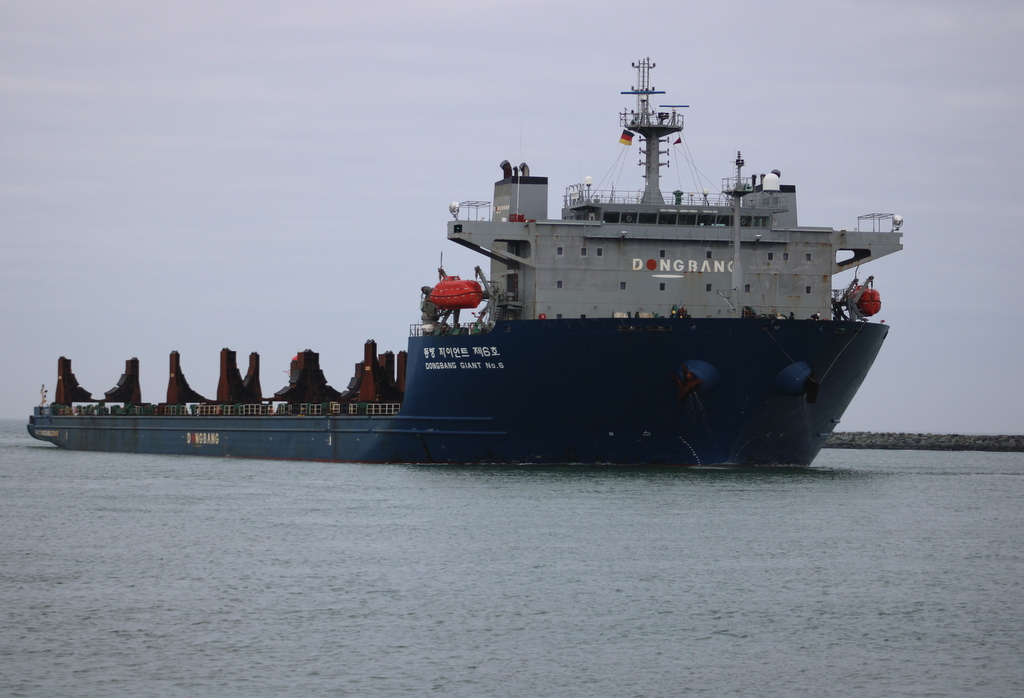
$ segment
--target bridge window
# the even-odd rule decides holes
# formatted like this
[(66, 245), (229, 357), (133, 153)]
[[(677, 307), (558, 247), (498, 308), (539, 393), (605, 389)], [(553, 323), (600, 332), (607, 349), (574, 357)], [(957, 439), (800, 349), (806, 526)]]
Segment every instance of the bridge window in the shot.
[(640, 224), (652, 225), (657, 223), (658, 213), (640, 213), (638, 217)]
[(658, 213), (658, 224), (667, 224), (672, 225), (676, 224), (676, 219), (677, 217), (675, 213)]
[(698, 225), (705, 226), (732, 226), (732, 216), (718, 213), (701, 213), (698, 218)]
[(605, 211), (603, 214), (603, 222), (608, 223), (618, 223), (620, 214), (616, 211)]

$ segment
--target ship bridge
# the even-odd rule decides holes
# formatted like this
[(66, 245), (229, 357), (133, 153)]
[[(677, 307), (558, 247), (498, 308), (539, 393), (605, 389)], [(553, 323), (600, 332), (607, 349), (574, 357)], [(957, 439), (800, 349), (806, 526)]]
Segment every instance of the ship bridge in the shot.
[[(516, 319), (657, 316), (731, 317), (738, 302), (742, 314), (803, 318), (832, 316), (833, 309), (832, 276), (902, 249), (901, 236), (892, 214), (869, 214), (856, 229), (839, 229), (798, 225), (795, 185), (756, 182), (737, 208), (728, 195), (699, 192), (659, 192), (658, 202), (643, 202), (645, 192), (590, 189), (584, 185), (569, 186), (564, 195), (561, 219), (548, 219), (540, 203), (548, 186), (545, 177), (496, 182), (495, 200), (529, 202), (533, 205), (487, 220), (452, 220), (448, 226), (448, 238), (490, 258), (490, 278), (499, 292), (494, 308), (496, 319)], [(739, 214), (739, 254), (734, 256), (736, 210)], [(739, 284), (731, 279), (737, 256), (740, 264)]]

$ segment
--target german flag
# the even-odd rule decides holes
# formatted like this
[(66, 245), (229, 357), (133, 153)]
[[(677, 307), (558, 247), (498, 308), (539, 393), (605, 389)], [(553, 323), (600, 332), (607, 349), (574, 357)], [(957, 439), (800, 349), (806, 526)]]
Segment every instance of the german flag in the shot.
[(619, 140), (620, 144), (627, 145), (627, 146), (632, 144), (633, 136), (634, 134), (628, 130), (623, 130), (622, 134)]

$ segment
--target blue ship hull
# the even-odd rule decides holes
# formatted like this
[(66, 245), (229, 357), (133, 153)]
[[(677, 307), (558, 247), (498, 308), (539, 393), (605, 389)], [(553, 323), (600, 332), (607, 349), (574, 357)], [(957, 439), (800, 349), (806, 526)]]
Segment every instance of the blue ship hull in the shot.
[(33, 437), (70, 449), (120, 452), (331, 461), (416, 463), (647, 464), (688, 465), (733, 464), (810, 464), (864, 380), (889, 329), (886, 325), (839, 321), (740, 319), (599, 319), (500, 321), (489, 334), (410, 337), (405, 397), (400, 414), (388, 416), (134, 416), (124, 415), (58, 416), (38, 407), (27, 428)]

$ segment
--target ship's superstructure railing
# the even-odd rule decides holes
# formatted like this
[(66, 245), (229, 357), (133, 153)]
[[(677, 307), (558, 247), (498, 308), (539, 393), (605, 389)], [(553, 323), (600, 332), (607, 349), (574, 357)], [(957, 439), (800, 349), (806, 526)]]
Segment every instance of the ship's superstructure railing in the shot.
[[(685, 124), (683, 114), (678, 112), (675, 107), (662, 107), (657, 110), (650, 108), (639, 112), (635, 109), (620, 111), (620, 125), (627, 129), (639, 129), (645, 127), (655, 127), (670, 128), (674, 130), (681, 130)], [(650, 94), (664, 94), (658, 91)], [(671, 111), (664, 110), (671, 109)]]
[[(651, 203), (644, 200), (645, 194), (643, 190), (622, 191), (613, 189), (605, 190), (594, 190), (584, 184), (576, 184), (567, 187), (563, 200), (563, 207), (567, 208), (580, 205), (629, 204)], [(673, 206), (732, 206), (732, 200), (728, 195), (714, 192), (685, 192), (678, 190), (670, 193), (660, 192), (661, 200), (660, 205)], [(660, 202), (655, 201), (656, 206)]]
[[(444, 329), (440, 334), (461, 335), (476, 335), (489, 333), (493, 328), (493, 323), (476, 320)], [(426, 336), (436, 334), (435, 332), (425, 330), (423, 323), (409, 324), (409, 336), (414, 337)]]
[(484, 221), (491, 220), (491, 213), (492, 209), (490, 201), (469, 200), (458, 202), (456, 206), (452, 208), (452, 213), (456, 220), (479, 221)]
[(866, 232), (864, 228), (869, 228), (871, 232), (897, 232), (903, 224), (903, 218), (897, 214), (889, 213), (872, 213), (858, 216), (858, 232)]

